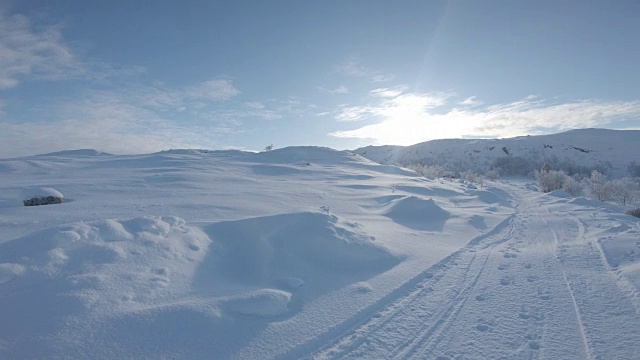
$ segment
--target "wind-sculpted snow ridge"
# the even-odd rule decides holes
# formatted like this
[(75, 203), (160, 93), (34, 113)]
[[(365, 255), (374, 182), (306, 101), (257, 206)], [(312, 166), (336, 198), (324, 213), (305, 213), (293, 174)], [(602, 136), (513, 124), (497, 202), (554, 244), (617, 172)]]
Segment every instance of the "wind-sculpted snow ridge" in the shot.
[(335, 286), (335, 282), (361, 280), (371, 275), (388, 269), (398, 263), (399, 259), (391, 254), (389, 250), (363, 231), (362, 224), (340, 220), (333, 214), (306, 212), (262, 217), (236, 221), (217, 223), (204, 228), (214, 241), (213, 255), (202, 264), (201, 277), (195, 279), (204, 288), (219, 281), (215, 278), (220, 276), (235, 283), (251, 286), (281, 286), (290, 287), (293, 277), (301, 279), (301, 283), (307, 284), (311, 283), (314, 287)]

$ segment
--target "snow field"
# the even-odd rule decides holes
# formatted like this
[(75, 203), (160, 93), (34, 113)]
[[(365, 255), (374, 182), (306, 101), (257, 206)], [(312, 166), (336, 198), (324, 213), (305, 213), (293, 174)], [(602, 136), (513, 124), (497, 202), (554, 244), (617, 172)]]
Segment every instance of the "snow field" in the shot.
[[(84, 150), (0, 161), (0, 358), (179, 358), (254, 359), (415, 358), (456, 359), (497, 358), (634, 359), (639, 352), (640, 262), (640, 223), (617, 207), (589, 199), (531, 192), (529, 183), (517, 181), (490, 182), (480, 189), (450, 181), (426, 180), (405, 169), (375, 164), (357, 155), (320, 148), (288, 148), (257, 154), (229, 151), (174, 150), (150, 155), (117, 156)], [(24, 189), (52, 187), (74, 201), (28, 208), (17, 204)]]

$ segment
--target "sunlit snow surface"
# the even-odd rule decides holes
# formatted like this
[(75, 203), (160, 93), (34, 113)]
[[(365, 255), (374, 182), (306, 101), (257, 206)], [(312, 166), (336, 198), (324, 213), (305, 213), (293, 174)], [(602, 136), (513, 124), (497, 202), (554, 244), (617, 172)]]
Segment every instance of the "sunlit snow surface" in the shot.
[[(256, 154), (233, 151), (177, 150), (148, 155), (116, 156), (88, 150), (69, 151), (26, 158), (0, 160), (0, 358), (146, 358), (269, 359), (325, 358), (528, 359), (635, 359), (640, 352), (640, 228), (637, 219), (622, 214), (622, 209), (585, 198), (531, 192), (526, 181), (500, 181), (474, 190), (455, 181), (430, 181), (398, 167), (378, 165), (352, 153), (301, 146)], [(25, 190), (47, 187), (65, 195), (64, 204), (22, 207)]]

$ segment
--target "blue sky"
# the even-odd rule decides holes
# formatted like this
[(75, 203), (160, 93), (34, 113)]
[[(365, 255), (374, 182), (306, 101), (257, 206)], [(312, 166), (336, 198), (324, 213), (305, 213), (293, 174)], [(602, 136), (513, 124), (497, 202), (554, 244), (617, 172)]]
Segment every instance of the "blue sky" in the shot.
[(438, 138), (475, 137), (501, 137), (549, 133), (584, 127), (640, 129), (640, 57), (639, 1), (377, 1), (373, 0), (327, 1), (88, 1), (0, 0), (0, 158), (78, 148), (91, 148), (114, 153), (139, 153), (171, 148), (241, 149), (260, 150), (266, 146), (315, 145), (346, 149), (372, 144), (410, 144)]

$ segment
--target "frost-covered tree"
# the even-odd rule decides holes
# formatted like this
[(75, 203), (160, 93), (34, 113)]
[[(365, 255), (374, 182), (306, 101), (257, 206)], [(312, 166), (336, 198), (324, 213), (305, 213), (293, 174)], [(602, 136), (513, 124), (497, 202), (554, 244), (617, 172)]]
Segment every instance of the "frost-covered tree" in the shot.
[(640, 164), (638, 164), (634, 161), (633, 161), (628, 164), (627, 169), (628, 173), (633, 177), (640, 177)]

